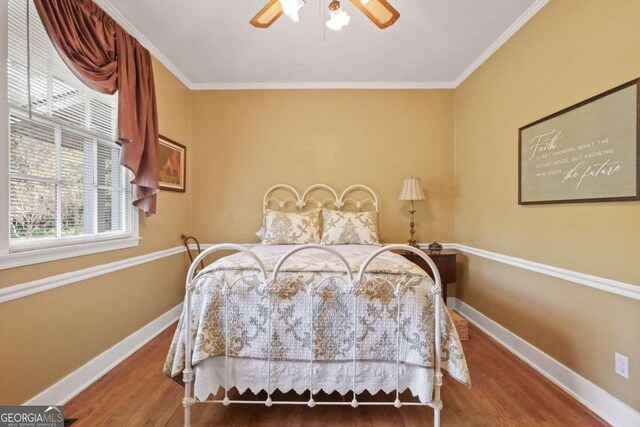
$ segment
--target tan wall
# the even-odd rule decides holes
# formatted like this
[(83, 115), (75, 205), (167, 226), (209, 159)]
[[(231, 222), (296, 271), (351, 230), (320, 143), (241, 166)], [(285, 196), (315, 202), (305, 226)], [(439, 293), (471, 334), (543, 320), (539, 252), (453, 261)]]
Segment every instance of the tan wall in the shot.
[(366, 91), (332, 90), (279, 91), (201, 91), (193, 93), (193, 140), (199, 150), (192, 167), (194, 199), (192, 203), (193, 227), (204, 242), (254, 242), (258, 240), (253, 234), (261, 225), (261, 203), (264, 192), (273, 184), (288, 183), (302, 191), (311, 184), (326, 183), (341, 191), (351, 184), (359, 183), (371, 186), (380, 197), (381, 215), (381, 238), (386, 242), (406, 241), (408, 237), (408, 202), (397, 201), (403, 179), (413, 174), (421, 177), (429, 200), (417, 205), (418, 238), (423, 241), (436, 239), (447, 242), (453, 238), (453, 91), (439, 90)]
[[(190, 91), (156, 61), (155, 65), (161, 133), (188, 146), (188, 194), (161, 192), (158, 205), (160, 216), (141, 220), (141, 241), (139, 247), (0, 272), (0, 288), (176, 246), (182, 231), (194, 232), (203, 242), (253, 242), (260, 222), (262, 192), (275, 183), (289, 183), (300, 189), (321, 181), (341, 190), (353, 183), (369, 184), (380, 195), (382, 240), (396, 242), (407, 240), (408, 204), (396, 200), (403, 178), (411, 174), (421, 176), (429, 199), (417, 205), (418, 240), (450, 241), (640, 285), (640, 239), (639, 202), (519, 207), (517, 203), (517, 130), (520, 126), (640, 75), (640, 39), (637, 35), (640, 3), (630, 0), (614, 2), (553, 0), (457, 90), (365, 91)], [(0, 305), (0, 403), (6, 404), (23, 402), (180, 302), (186, 256), (179, 255)], [(640, 383), (640, 302), (479, 258), (463, 256), (457, 296), (638, 410), (640, 398), (633, 386)], [(613, 351), (629, 355), (631, 379), (625, 380), (613, 374)]]
[[(179, 303), (182, 297), (183, 276), (186, 270), (186, 255), (181, 254), (70, 285), (0, 305), (0, 403), (6, 405), (24, 402)], [(53, 275), (106, 263), (181, 245), (180, 234), (189, 223), (189, 194), (161, 192), (158, 201), (159, 216), (151, 218), (140, 217), (140, 232), (142, 239), (138, 247), (0, 271), (0, 288)], [(158, 102), (160, 133), (190, 147), (190, 91), (156, 60), (154, 67)]]
[[(457, 180), (455, 225), (457, 242), (475, 247), (590, 274), (640, 285), (640, 202), (521, 206), (517, 204), (517, 166), (518, 128), (577, 102), (640, 76), (640, 2), (634, 0), (616, 1), (553, 0), (456, 90), (456, 160)], [(640, 411), (640, 364), (640, 302), (485, 260), (471, 256), (458, 291), (459, 297), (631, 406)], [(615, 350), (630, 357), (630, 378), (626, 380), (613, 373)]]

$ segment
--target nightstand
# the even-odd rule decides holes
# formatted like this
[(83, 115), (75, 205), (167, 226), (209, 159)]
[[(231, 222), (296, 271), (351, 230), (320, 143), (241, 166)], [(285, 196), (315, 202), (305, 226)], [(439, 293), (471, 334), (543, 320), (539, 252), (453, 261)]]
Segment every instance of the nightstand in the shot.
[[(452, 250), (444, 250), (439, 253), (430, 253), (425, 250), (425, 254), (429, 256), (434, 262), (439, 271), (442, 282), (442, 296), (446, 306), (447, 296), (447, 284), (456, 282), (457, 278), (456, 261), (457, 252)], [(427, 263), (419, 256), (411, 252), (399, 251), (398, 253), (425, 270), (433, 279), (433, 274), (431, 269)]]

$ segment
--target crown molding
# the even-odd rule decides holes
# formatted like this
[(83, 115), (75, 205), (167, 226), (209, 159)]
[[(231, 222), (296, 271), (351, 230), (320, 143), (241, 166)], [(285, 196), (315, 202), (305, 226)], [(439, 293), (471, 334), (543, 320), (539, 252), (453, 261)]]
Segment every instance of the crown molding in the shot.
[(398, 90), (417, 89), (454, 89), (453, 83), (449, 82), (312, 82), (254, 83), (192, 83), (191, 90), (304, 90), (321, 89), (325, 90), (330, 89), (394, 89)]
[(133, 24), (108, 0), (94, 0), (95, 3), (101, 8), (125, 30), (132, 36), (136, 38), (147, 50), (185, 85), (190, 89), (193, 89), (193, 84), (180, 69), (165, 56), (160, 49), (159, 49)]
[(545, 6), (550, 0), (536, 0), (507, 30), (503, 33), (474, 61), (451, 83), (454, 88), (456, 88), (461, 84), (478, 68), (487, 60), (523, 26)]
[(550, 0), (537, 0), (471, 64), (453, 81), (449, 82), (314, 82), (275, 83), (271, 82), (225, 83), (216, 82), (202, 83), (194, 83), (174, 64), (133, 24), (108, 0), (93, 0), (121, 26), (141, 43), (160, 62), (169, 70), (186, 86), (191, 90), (283, 90), (342, 89), (455, 89), (490, 57), (514, 34), (546, 5)]

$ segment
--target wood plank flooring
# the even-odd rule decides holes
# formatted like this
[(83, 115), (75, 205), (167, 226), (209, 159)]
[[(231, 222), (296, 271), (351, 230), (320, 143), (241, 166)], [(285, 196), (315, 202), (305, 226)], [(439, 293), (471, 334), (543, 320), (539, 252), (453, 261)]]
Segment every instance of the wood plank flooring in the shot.
[[(607, 424), (567, 394), (470, 324), (470, 340), (463, 343), (472, 379), (473, 387), (469, 388), (444, 375), (442, 426), (598, 426)], [(65, 417), (79, 419), (73, 426), (183, 426), (183, 413), (181, 403), (184, 388), (162, 375), (162, 366), (175, 328), (175, 324), (65, 405)], [(230, 405), (197, 404), (192, 409), (193, 426), (385, 426), (432, 426), (433, 410), (423, 407), (361, 407), (357, 408), (329, 406), (310, 408), (303, 406), (276, 406), (269, 408), (259, 405)], [(287, 393), (287, 399), (296, 396)]]

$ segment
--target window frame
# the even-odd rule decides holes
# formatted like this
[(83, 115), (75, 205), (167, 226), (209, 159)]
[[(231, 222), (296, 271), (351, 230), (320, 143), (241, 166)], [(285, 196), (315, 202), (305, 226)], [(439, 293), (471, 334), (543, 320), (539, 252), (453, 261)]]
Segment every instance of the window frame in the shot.
[[(16, 242), (10, 242), (10, 196), (9, 192), (10, 176), (9, 154), (10, 144), (9, 126), (10, 112), (8, 97), (7, 65), (8, 57), (8, 2), (4, 2), (4, 7), (0, 7), (0, 33), (5, 35), (0, 42), (0, 118), (0, 177), (0, 270), (39, 263), (127, 248), (138, 246), (140, 238), (139, 233), (139, 210), (133, 206), (129, 209), (128, 226), (128, 232), (110, 232), (81, 236), (71, 236), (63, 238), (44, 238), (30, 241)], [(132, 187), (129, 183), (125, 191), (132, 192)]]

